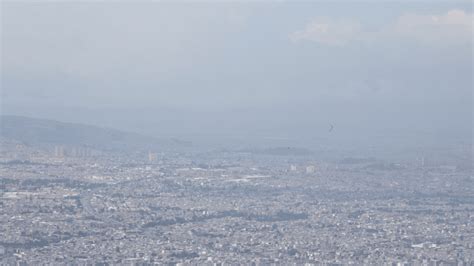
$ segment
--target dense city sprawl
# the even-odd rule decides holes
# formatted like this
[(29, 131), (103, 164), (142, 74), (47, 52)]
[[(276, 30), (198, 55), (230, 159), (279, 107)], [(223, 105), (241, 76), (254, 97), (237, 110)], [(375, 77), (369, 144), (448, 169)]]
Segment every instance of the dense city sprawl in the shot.
[(240, 151), (133, 153), (96, 153), (88, 149), (65, 152), (63, 147), (56, 147), (48, 151), (4, 143), (0, 163), (0, 256), (2, 264), (89, 264), (93, 263), (124, 264), (136, 263), (149, 264), (177, 263), (192, 264), (316, 264), (370, 264), (377, 265), (397, 263), (404, 265), (469, 265), (474, 262), (474, 179), (471, 169), (454, 164), (430, 163), (423, 158), (393, 162), (371, 158), (328, 160), (315, 159), (308, 155), (298, 156), (255, 154)]

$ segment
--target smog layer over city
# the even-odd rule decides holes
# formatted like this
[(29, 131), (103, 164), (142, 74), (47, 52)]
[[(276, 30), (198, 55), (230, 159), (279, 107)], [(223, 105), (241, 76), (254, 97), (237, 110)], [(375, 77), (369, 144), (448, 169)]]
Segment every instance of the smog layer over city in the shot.
[(109, 1), (1, 1), (0, 202), (0, 265), (388, 265), (474, 265), (473, 86), (473, 7), (471, 1), (305, 1), (232, 1), (141, 2)]

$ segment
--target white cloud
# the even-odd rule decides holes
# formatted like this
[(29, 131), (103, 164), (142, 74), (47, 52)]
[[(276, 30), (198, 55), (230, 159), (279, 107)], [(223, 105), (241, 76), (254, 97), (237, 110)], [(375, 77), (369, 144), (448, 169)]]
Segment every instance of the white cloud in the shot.
[(311, 41), (329, 45), (342, 46), (351, 41), (358, 38), (361, 32), (361, 28), (359, 23), (357, 22), (343, 20), (337, 21), (326, 18), (316, 18), (309, 22), (303, 30), (297, 31), (290, 35), (290, 39), (294, 42), (307, 41)]
[(470, 41), (473, 33), (473, 26), (474, 18), (472, 14), (467, 14), (462, 10), (453, 9), (449, 11), (445, 14), (441, 15), (421, 15), (410, 13), (404, 14), (399, 17), (390, 30), (394, 34), (404, 37), (414, 39), (420, 41), (433, 43), (438, 42), (448, 43)]
[(455, 43), (472, 43), (474, 16), (471, 14), (467, 14), (464, 10), (453, 9), (441, 15), (423, 15), (412, 13), (406, 13), (401, 15), (392, 23), (382, 28), (378, 31), (370, 31), (364, 30), (361, 24), (357, 21), (339, 20), (333, 20), (326, 18), (318, 18), (314, 19), (307, 24), (303, 30), (296, 31), (289, 36), (290, 40), (294, 42), (310, 41), (331, 46), (342, 46), (348, 43), (356, 41), (371, 41), (384, 40), (396, 38), (398, 40), (413, 40), (430, 44), (431, 45), (451, 45)]
[(414, 28), (422, 26), (438, 26), (447, 25), (464, 27), (467, 29), (472, 28), (473, 16), (465, 13), (463, 10), (454, 9), (449, 11), (444, 15), (425, 15), (409, 14), (404, 14), (398, 18), (397, 22), (397, 26), (401, 29)]

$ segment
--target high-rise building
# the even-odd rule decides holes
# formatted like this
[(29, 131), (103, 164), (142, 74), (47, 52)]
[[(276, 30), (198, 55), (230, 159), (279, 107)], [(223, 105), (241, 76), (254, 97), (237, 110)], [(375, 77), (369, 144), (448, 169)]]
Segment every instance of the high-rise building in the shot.
[(55, 157), (59, 157), (60, 158), (64, 157), (65, 153), (64, 148), (63, 146), (55, 146), (54, 155)]
[(91, 155), (91, 150), (87, 147), (73, 147), (71, 150), (71, 156), (76, 157), (90, 157)]
[(316, 169), (314, 165), (310, 165), (306, 167), (306, 173), (311, 174), (309, 173), (314, 173)]
[(157, 161), (158, 157), (157, 153), (154, 153), (150, 151), (148, 154), (148, 160), (150, 163), (155, 162)]

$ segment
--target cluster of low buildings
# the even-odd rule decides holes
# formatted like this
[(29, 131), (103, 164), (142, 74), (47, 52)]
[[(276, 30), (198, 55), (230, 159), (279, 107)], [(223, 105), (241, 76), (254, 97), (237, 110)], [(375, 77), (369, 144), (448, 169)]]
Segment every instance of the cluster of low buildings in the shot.
[(433, 167), (405, 162), (383, 162), (368, 160), (324, 161), (305, 156), (272, 156), (238, 152), (176, 153), (170, 154), (146, 152), (136, 155), (93, 156), (85, 152), (80, 156), (65, 156), (58, 147), (53, 154), (34, 150), (28, 158), (28, 147), (21, 147), (21, 155), (15, 154), (15, 149), (2, 152), (0, 159), (0, 264), (7, 264), (151, 264), (321, 264), (344, 265), (348, 264), (451, 265), (471, 265), (474, 261), (474, 180), (472, 171), (443, 166)]

